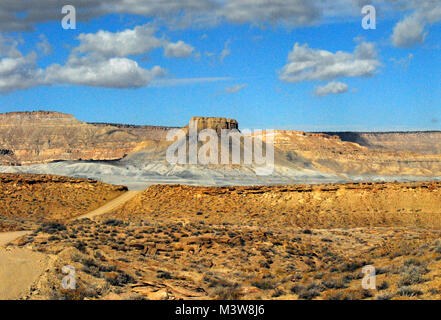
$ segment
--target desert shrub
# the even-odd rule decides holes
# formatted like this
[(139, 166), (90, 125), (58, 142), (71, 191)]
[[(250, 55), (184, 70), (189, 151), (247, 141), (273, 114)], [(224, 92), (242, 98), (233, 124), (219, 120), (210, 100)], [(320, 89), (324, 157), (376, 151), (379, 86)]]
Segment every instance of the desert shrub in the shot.
[(436, 295), (440, 293), (441, 291), (437, 288), (432, 288), (428, 291), (433, 295)]
[(319, 283), (313, 282), (307, 285), (298, 284), (300, 285), (295, 285), (291, 288), (291, 292), (292, 292), (298, 295), (300, 299), (310, 300), (318, 296), (320, 296), (321, 292), (325, 290), (324, 286)]
[(213, 295), (217, 297), (217, 299), (222, 300), (238, 300), (240, 297), (241, 296), (237, 288), (238, 287), (227, 287), (219, 286), (214, 290)]
[(389, 288), (389, 283), (387, 281), (383, 281), (378, 287), (377, 285), (377, 289), (380, 290), (384, 290)]
[(401, 275), (399, 279), (397, 284), (399, 287), (412, 285), (422, 283), (426, 281), (427, 280), (423, 277), (428, 271), (425, 266), (409, 265), (405, 265), (401, 270)]
[(69, 290), (61, 289), (54, 288), (50, 295), (50, 300), (83, 300), (85, 296), (86, 298), (86, 293), (83, 287), (81, 286), (80, 286), (76, 288), (78, 289), (73, 290)]
[(403, 265), (407, 267), (412, 266), (418, 266), (426, 268), (428, 264), (420, 260), (414, 258), (410, 258), (405, 261), (404, 261)]
[(390, 271), (391, 273), (391, 266), (385, 266), (381, 267), (377, 267), (375, 271), (376, 271), (376, 275), (385, 274), (389, 273)]
[(98, 295), (98, 291), (96, 287), (91, 285), (89, 285), (84, 291), (84, 293), (85, 297), (92, 298), (96, 298)]
[(158, 270), (157, 273), (157, 278), (164, 279), (172, 279), (172, 277), (171, 273), (166, 271), (160, 270)]
[(220, 279), (216, 278), (211, 279), (207, 277), (205, 277), (204, 280), (208, 282), (209, 282), (209, 284), (208, 286), (212, 288), (215, 287), (219, 286), (224, 287), (237, 287), (237, 284), (232, 283), (224, 279)]
[(87, 245), (85, 243), (81, 241), (77, 241), (74, 245), (75, 248), (81, 252), (84, 253), (86, 252), (86, 249)]
[(114, 219), (110, 219), (105, 221), (104, 220), (103, 224), (109, 226), (120, 226), (127, 225), (122, 221)]
[(325, 280), (322, 282), (325, 287), (329, 289), (339, 289), (346, 288), (348, 280), (348, 278), (344, 277), (339, 277), (341, 278), (334, 277), (336, 278), (329, 278)]
[(421, 291), (417, 289), (412, 288), (408, 286), (403, 286), (405, 287), (400, 287), (397, 292), (399, 294), (397, 295), (408, 297), (415, 297), (421, 295), (422, 295), (422, 291)]
[(60, 223), (53, 222), (49, 222), (47, 223), (43, 223), (37, 230), (37, 232), (42, 232), (52, 234), (57, 232), (60, 231), (66, 230), (66, 226), (64, 224)]
[(320, 272), (314, 275), (314, 279), (318, 279), (316, 280), (322, 279), (325, 274), (324, 272)]
[(124, 299), (124, 300), (137, 301), (146, 300), (148, 299), (144, 296), (139, 294), (130, 294), (129, 296), (125, 296)]
[(130, 283), (134, 283), (136, 281), (130, 275), (120, 270), (116, 271), (118, 272), (112, 272), (106, 273), (105, 277), (107, 282), (112, 285), (121, 287), (125, 285)]
[(270, 280), (258, 280), (260, 281), (255, 281), (251, 283), (254, 286), (262, 290), (267, 290), (274, 289), (276, 288), (276, 284), (274, 281)]
[(358, 269), (363, 267), (363, 266), (367, 264), (367, 263), (360, 261), (350, 261), (352, 262), (348, 262), (341, 265), (339, 269), (340, 272), (353, 272)]
[(279, 289), (275, 289), (274, 293), (272, 295), (273, 298), (279, 297), (285, 294), (285, 292), (284, 291)]
[(361, 300), (372, 297), (372, 293), (368, 290), (360, 289), (351, 289), (339, 290), (333, 289), (323, 293), (322, 298), (326, 300)]
[(376, 300), (388, 300), (392, 299), (395, 295), (393, 293), (387, 292), (389, 293), (384, 293), (380, 295), (376, 296)]

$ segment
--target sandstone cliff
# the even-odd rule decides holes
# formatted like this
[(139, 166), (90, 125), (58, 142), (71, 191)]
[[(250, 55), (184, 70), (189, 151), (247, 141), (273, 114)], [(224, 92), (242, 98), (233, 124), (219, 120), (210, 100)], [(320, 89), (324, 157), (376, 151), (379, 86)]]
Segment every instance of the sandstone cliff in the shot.
[(238, 121), (237, 120), (218, 117), (192, 117), (190, 120), (189, 126), (196, 126), (198, 132), (205, 129), (211, 129), (215, 130), (219, 135), (223, 129), (228, 130), (239, 129)]
[(134, 150), (140, 142), (152, 140), (164, 140), (169, 128), (149, 126), (129, 126), (109, 124), (91, 124), (79, 121), (72, 115), (55, 112), (37, 111), (39, 112), (20, 112), (0, 114), (0, 164), (7, 165), (24, 165), (63, 160), (115, 160), (120, 159)]
[(341, 132), (329, 132), (326, 134), (338, 136), (344, 141), (353, 142), (363, 146), (378, 149), (397, 151), (406, 151), (424, 154), (441, 154), (441, 131), (423, 131), (421, 132)]
[[(165, 159), (166, 151), (171, 142), (165, 140), (169, 127), (137, 126), (117, 124), (89, 123), (82, 122), (67, 114), (41, 111), (0, 114), (0, 165), (25, 165), (67, 160), (121, 160), (117, 163), (141, 168), (149, 165), (154, 167), (156, 162), (162, 169), (155, 168), (166, 175), (175, 174), (180, 170), (189, 170), (188, 175), (193, 176), (197, 173), (201, 173), (204, 168), (200, 167), (181, 169), (168, 165)], [(297, 131), (276, 131), (274, 135), (275, 149), (275, 166), (283, 172), (310, 170), (321, 173), (337, 175), (344, 179), (348, 176), (359, 177), (380, 176), (441, 177), (441, 132), (379, 133), (308, 133)], [(197, 131), (209, 128), (216, 130), (220, 135), (221, 129), (239, 129), (238, 121), (232, 119), (211, 117), (193, 117), (184, 129), (188, 130), (191, 123), (197, 123)], [(219, 172), (204, 172), (208, 177), (212, 174), (224, 176), (230, 168), (216, 167)], [(241, 167), (238, 172), (243, 172), (247, 168)]]

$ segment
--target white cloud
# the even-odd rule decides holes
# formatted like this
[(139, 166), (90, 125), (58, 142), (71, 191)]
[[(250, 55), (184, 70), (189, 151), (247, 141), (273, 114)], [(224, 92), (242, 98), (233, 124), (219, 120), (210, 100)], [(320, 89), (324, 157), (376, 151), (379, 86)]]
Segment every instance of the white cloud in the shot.
[[(195, 50), (192, 46), (180, 41), (173, 43), (167, 40), (154, 37), (155, 30), (149, 25), (145, 25), (114, 33), (102, 31), (92, 34), (82, 34), (77, 38), (80, 42), (79, 47), (73, 48), (69, 57), (64, 65), (56, 63), (49, 66), (45, 69), (38, 69), (37, 64), (38, 55), (34, 52), (25, 56), (17, 49), (18, 41), (13, 39), (0, 37), (0, 93), (6, 93), (35, 86), (65, 84), (124, 89), (148, 86), (152, 81), (165, 75), (166, 71), (159, 66), (155, 66), (150, 69), (146, 69), (140, 66), (137, 61), (126, 57), (130, 55), (137, 55), (146, 53), (158, 47), (164, 47), (166, 56), (173, 57), (187, 57)], [(51, 48), (45, 36), (41, 36), (36, 46), (41, 53), (48, 53)]]
[(411, 63), (414, 58), (414, 56), (411, 52), (407, 57), (400, 58), (400, 59), (393, 58), (389, 59), (397, 66), (400, 67), (405, 70), (407, 70), (409, 67)]
[(284, 22), (291, 25), (307, 25), (319, 20), (321, 13), (320, 9), (316, 1), (292, 0), (274, 0), (270, 1), (266, 0), (227, 0), (224, 6), (223, 6), (218, 10), (218, 14), (226, 19), (238, 23), (259, 22), (268, 22), (272, 23), (279, 22)]
[(84, 34), (80, 34), (78, 37), (80, 44), (75, 50), (81, 53), (90, 53), (106, 57), (125, 57), (131, 55), (137, 55), (147, 53), (156, 48), (162, 46), (163, 42), (155, 36), (156, 29), (148, 25), (141, 26), (138, 26), (133, 29), (129, 29), (119, 32), (114, 33), (101, 30), (96, 33)]
[(287, 82), (298, 82), (316, 80), (331, 80), (343, 77), (363, 77), (373, 75), (381, 65), (378, 59), (374, 44), (363, 42), (356, 47), (353, 53), (349, 53), (341, 51), (334, 53), (324, 50), (317, 50), (309, 48), (307, 44), (302, 45), (295, 43), (293, 50), (289, 53), (288, 62), (279, 72), (279, 80)]
[(173, 43), (169, 42), (164, 45), (164, 53), (166, 57), (182, 58), (191, 56), (194, 50), (194, 47), (180, 40), (179, 42)]
[(237, 85), (230, 87), (226, 88), (225, 91), (227, 93), (234, 93), (238, 92), (248, 86), (246, 85), (248, 84), (240, 84), (242, 85)]
[(422, 0), (415, 2), (413, 0), (410, 6), (414, 9), (414, 13), (406, 17), (395, 25), (392, 36), (392, 42), (397, 47), (409, 48), (424, 42), (428, 34), (428, 26), (434, 23), (441, 21), (441, 2), (438, 0)]
[(422, 19), (416, 16), (409, 16), (395, 25), (392, 37), (393, 44), (398, 47), (412, 47), (418, 44), (423, 43), (427, 35), (425, 31), (425, 24)]
[[(295, 27), (315, 24), (328, 21), (341, 21), (360, 18), (360, 7), (365, 4), (373, 4), (383, 15), (408, 10), (419, 11), (423, 10), (428, 23), (439, 21), (439, 0), (335, 0), (331, 1), (317, 0), (174, 0), (105, 0), (70, 0), (69, 3), (77, 8), (78, 21), (85, 21), (108, 14), (133, 14), (156, 19), (173, 26), (205, 25), (215, 25), (225, 21), (236, 23), (249, 23), (254, 25), (275, 24), (281, 24)], [(1, 0), (0, 5), (0, 31), (15, 31), (32, 30), (37, 23), (52, 21), (60, 21), (60, 9), (67, 3), (62, 0), (39, 0), (37, 5), (29, 7), (29, 0)]]
[(327, 95), (334, 94), (340, 94), (344, 93), (348, 91), (348, 85), (344, 83), (340, 82), (336, 82), (334, 81), (329, 83), (324, 86), (317, 86), (315, 89), (315, 96), (320, 97), (329, 96)]
[(52, 51), (52, 47), (47, 38), (44, 34), (42, 34), (39, 36), (40, 42), (37, 43), (37, 49), (44, 55), (49, 55)]
[(129, 88), (137, 88), (146, 86), (152, 82), (155, 78), (164, 75), (165, 70), (158, 66), (153, 67), (150, 71), (140, 67), (137, 62), (126, 58), (113, 58), (100, 60), (96, 60), (88, 57), (77, 58), (72, 56), (64, 66), (54, 64), (46, 69), (46, 81), (49, 83), (68, 84), (101, 87), (124, 89)]
[(30, 88), (39, 85), (43, 83), (43, 71), (37, 67), (37, 54), (34, 52), (24, 55), (17, 49), (18, 41), (13, 39), (2, 37), (0, 34), (0, 93), (8, 93), (17, 90)]
[(231, 54), (231, 50), (230, 50), (229, 46), (231, 42), (231, 40), (227, 40), (224, 45), (224, 48), (221, 53), (219, 59), (222, 63), (223, 62), (225, 58)]
[(123, 31), (114, 33), (101, 30), (96, 33), (84, 34), (79, 34), (80, 45), (73, 51), (81, 53), (86, 53), (102, 57), (126, 57), (132, 55), (138, 55), (148, 53), (157, 48), (163, 47), (165, 56), (178, 58), (189, 57), (194, 50), (194, 47), (180, 40), (174, 43), (164, 39), (161, 39), (155, 36), (156, 29), (147, 24), (146, 25), (138, 26), (133, 29), (127, 29)]

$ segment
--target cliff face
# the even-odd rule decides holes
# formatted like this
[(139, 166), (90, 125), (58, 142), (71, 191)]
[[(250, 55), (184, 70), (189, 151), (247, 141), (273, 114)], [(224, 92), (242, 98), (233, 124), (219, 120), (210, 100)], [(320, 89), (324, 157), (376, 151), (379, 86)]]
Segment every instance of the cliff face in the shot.
[(0, 114), (0, 165), (24, 165), (49, 162), (60, 160), (114, 160), (122, 158), (136, 148), (139, 143), (150, 140), (164, 140), (168, 129), (164, 127), (140, 126), (121, 126), (109, 124), (90, 124), (77, 120), (72, 115), (55, 112), (37, 111), (39, 112), (21, 112)]
[(239, 129), (238, 122), (233, 119), (222, 118), (218, 117), (192, 117), (190, 121), (190, 126), (196, 126), (198, 132), (205, 129), (211, 129), (215, 130), (219, 135), (223, 129)]
[[(67, 160), (118, 160), (122, 158), (141, 167), (152, 161), (165, 162), (166, 151), (171, 142), (165, 140), (169, 127), (137, 126), (116, 124), (90, 123), (81, 122), (71, 115), (54, 112), (23, 112), (17, 113), (0, 114), (0, 165), (25, 165)], [(274, 135), (275, 151), (275, 164), (286, 168), (311, 169), (330, 174), (375, 175), (441, 176), (441, 132), (379, 133), (308, 133), (296, 131), (276, 131)], [(232, 119), (208, 117), (193, 117), (184, 130), (188, 130), (189, 125), (197, 123), (197, 131), (209, 128), (215, 130), (220, 134), (222, 129), (239, 129), (238, 121)]]
[(331, 132), (326, 134), (335, 135), (341, 138), (341, 140), (354, 143), (371, 148), (395, 151), (404, 151), (425, 154), (441, 154), (441, 132), (437, 131), (432, 131), (430, 132), (370, 132), (366, 133), (360, 132)]

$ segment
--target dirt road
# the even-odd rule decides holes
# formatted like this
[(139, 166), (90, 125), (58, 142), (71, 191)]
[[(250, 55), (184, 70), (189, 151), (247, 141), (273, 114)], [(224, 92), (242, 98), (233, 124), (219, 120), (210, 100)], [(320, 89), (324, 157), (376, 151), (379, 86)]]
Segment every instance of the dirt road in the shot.
[(95, 210), (83, 215), (76, 217), (75, 220), (83, 219), (87, 218), (92, 219), (92, 218), (106, 213), (116, 208), (121, 205), (130, 200), (142, 191), (129, 191), (107, 203), (101, 207)]
[[(29, 290), (33, 283), (35, 283), (48, 266), (49, 256), (47, 255), (22, 248), (12, 247), (6, 247), (7, 243), (32, 232), (28, 231), (12, 232), (0, 233), (0, 300), (9, 300), (18, 299), (24, 296)], [(103, 206), (93, 211), (78, 217), (76, 219), (92, 218), (96, 216), (104, 214), (114, 209), (120, 205), (131, 199), (142, 191), (128, 191), (119, 197), (107, 203)]]
[(0, 233), (0, 247), (2, 247), (9, 243), (10, 242), (18, 238), (27, 234), (32, 233), (29, 231), (18, 231), (16, 232), (6, 232)]
[(22, 297), (28, 291), (30, 287), (39, 277), (45, 269), (47, 265), (48, 259), (47, 255), (29, 250), (18, 248), (5, 248), (5, 245), (14, 240), (26, 234), (31, 233), (28, 231), (21, 231), (17, 232), (12, 232), (0, 233), (0, 299), (3, 300), (17, 299)]

